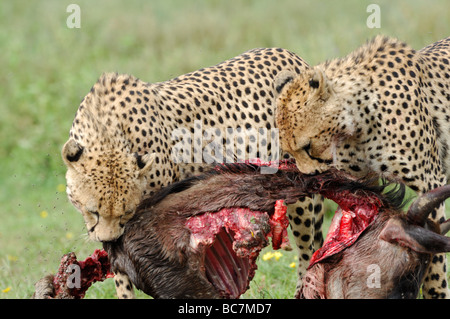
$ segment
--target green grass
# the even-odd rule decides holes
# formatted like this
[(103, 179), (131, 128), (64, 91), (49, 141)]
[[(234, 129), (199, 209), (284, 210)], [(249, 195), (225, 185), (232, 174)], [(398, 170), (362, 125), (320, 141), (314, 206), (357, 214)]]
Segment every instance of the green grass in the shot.
[[(60, 150), (68, 135), (69, 129), (79, 103), (103, 71), (114, 71), (133, 74), (149, 82), (161, 81), (199, 68), (217, 63), (255, 47), (282, 47), (294, 51), (311, 64), (344, 55), (375, 35), (380, 33), (397, 37), (418, 48), (449, 35), (450, 4), (447, 0), (415, 1), (377, 1), (381, 8), (381, 29), (369, 29), (366, 25), (368, 1), (357, 0), (337, 1), (273, 1), (267, 0), (197, 1), (75, 1), (81, 7), (81, 29), (70, 29), (65, 25), (68, 14), (65, 9), (74, 0), (53, 0), (31, 1), (0, 1), (0, 170), (0, 298), (27, 298), (32, 294), (34, 282), (47, 273), (56, 271), (61, 255), (74, 250), (80, 258), (84, 258), (100, 245), (86, 240), (82, 218), (69, 203), (60, 185), (65, 185), (65, 169), (60, 157)], [(280, 260), (259, 261), (260, 269), (245, 298), (290, 298), (296, 281), (295, 271), (288, 266), (293, 260), (293, 252), (284, 252)], [(95, 286), (88, 293), (88, 298), (114, 298), (113, 284), (111, 280)]]

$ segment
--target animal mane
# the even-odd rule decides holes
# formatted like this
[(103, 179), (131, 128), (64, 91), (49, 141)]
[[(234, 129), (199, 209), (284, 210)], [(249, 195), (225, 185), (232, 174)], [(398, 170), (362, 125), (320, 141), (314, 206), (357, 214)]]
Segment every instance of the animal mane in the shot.
[(256, 174), (261, 171), (259, 166), (253, 164), (235, 163), (229, 163), (225, 164), (218, 164), (215, 168), (205, 172), (199, 175), (193, 176), (187, 178), (168, 185), (157, 192), (145, 198), (140, 206), (143, 207), (149, 207), (157, 204), (166, 198), (167, 196), (181, 192), (193, 186), (199, 182), (203, 181), (211, 177), (216, 176), (222, 174), (245, 174), (252, 173)]
[[(332, 170), (330, 174), (336, 174), (329, 181), (324, 182), (334, 184), (326, 187), (336, 187), (336, 192), (350, 191), (352, 193), (359, 192), (363, 192), (374, 195), (379, 198), (384, 206), (396, 209), (402, 209), (409, 200), (405, 200), (405, 186), (401, 184), (394, 185), (382, 179), (380, 184), (379, 179), (374, 176), (369, 176), (359, 179), (344, 179), (341, 174), (342, 172)], [(152, 195), (145, 198), (140, 206), (143, 207), (150, 207), (159, 203), (164, 200), (167, 196), (181, 192), (190, 188), (212, 177), (220, 175), (259, 175), (263, 166), (247, 163), (227, 163), (218, 165), (212, 169), (200, 175), (190, 177), (167, 186)], [(318, 193), (314, 189), (316, 185), (315, 179), (310, 176), (300, 174), (294, 165), (280, 169), (275, 173), (289, 181), (298, 185), (299, 188), (311, 190), (311, 193)]]

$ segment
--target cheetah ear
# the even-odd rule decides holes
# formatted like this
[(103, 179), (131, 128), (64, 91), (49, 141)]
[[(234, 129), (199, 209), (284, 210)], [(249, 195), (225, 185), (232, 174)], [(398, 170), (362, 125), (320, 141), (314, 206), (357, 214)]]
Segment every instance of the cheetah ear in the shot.
[(328, 79), (322, 70), (317, 68), (314, 68), (314, 69), (310, 71), (310, 76), (308, 84), (314, 93), (313, 94), (319, 96), (317, 97), (323, 100), (327, 100), (330, 97), (331, 93), (331, 88)]
[(62, 149), (62, 157), (65, 164), (69, 167), (69, 166), (73, 166), (73, 163), (78, 161), (83, 153), (84, 149), (84, 147), (80, 146), (75, 140), (71, 139), (69, 139), (64, 145)]
[(296, 75), (292, 72), (288, 71), (282, 71), (275, 77), (274, 81), (274, 85), (276, 92), (277, 97), (282, 91), (285, 86), (292, 82)]
[(133, 154), (135, 156), (138, 168), (140, 169), (139, 174), (140, 177), (146, 175), (152, 167), (154, 161), (156, 157), (156, 153), (148, 153), (144, 155), (139, 155), (137, 152)]

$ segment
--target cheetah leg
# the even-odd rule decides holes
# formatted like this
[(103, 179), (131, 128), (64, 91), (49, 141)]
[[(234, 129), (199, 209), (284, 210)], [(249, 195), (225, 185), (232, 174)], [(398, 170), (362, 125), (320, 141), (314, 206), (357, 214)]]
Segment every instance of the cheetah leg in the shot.
[(314, 222), (315, 220), (314, 227), (314, 251), (322, 247), (322, 246), (324, 242), (324, 237), (322, 229), (324, 218), (325, 207), (324, 202), (324, 197), (320, 195), (316, 195), (316, 197), (314, 200)]
[(114, 279), (116, 288), (116, 292), (119, 299), (134, 299), (135, 297), (133, 286), (128, 276), (125, 274), (117, 272), (115, 275)]
[(296, 203), (288, 206), (287, 212), (289, 217), (291, 228), (294, 236), (299, 258), (298, 271), (298, 276), (296, 290), (296, 297), (303, 284), (302, 278), (306, 271), (311, 257), (315, 250), (319, 248), (323, 242), (322, 227), (324, 205), (323, 204), (323, 196), (316, 195), (312, 198), (305, 197)]
[[(450, 299), (450, 292), (448, 288), (447, 275), (447, 261), (446, 254), (437, 254), (433, 256), (431, 264), (425, 275), (425, 277), (422, 289), (423, 297), (426, 299), (445, 299)], [(440, 222), (445, 221), (445, 204), (439, 207), (434, 213), (433, 211), (431, 216), (434, 221)]]
[[(446, 268), (447, 270), (447, 261), (446, 254), (438, 254), (434, 255), (430, 266), (425, 274), (422, 290), (423, 297), (426, 299), (450, 299), (450, 292), (448, 288), (447, 275)], [(411, 183), (407, 186), (413, 185), (418, 190), (417, 195), (419, 195), (438, 187), (443, 186), (448, 183), (445, 176), (427, 176), (430, 177), (426, 180), (415, 181), (417, 183)], [(446, 220), (445, 213), (445, 203), (430, 214), (429, 218), (438, 223), (442, 222)]]

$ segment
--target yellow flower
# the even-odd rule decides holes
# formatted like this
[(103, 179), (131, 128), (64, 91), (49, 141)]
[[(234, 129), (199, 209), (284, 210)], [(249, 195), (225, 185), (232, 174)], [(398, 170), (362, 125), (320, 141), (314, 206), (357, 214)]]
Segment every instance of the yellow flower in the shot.
[(277, 251), (275, 252), (274, 252), (271, 251), (266, 253), (262, 256), (262, 260), (265, 261), (269, 260), (273, 258), (275, 258), (277, 261), (283, 256), (282, 253)]
[(67, 240), (68, 239), (72, 239), (73, 237), (73, 233), (69, 232), (67, 232), (65, 236)]
[(289, 264), (289, 267), (292, 268), (296, 268), (296, 264), (297, 263), (293, 262)]
[(274, 257), (277, 261), (283, 256), (281, 252), (277, 251), (275, 252), (274, 253)]
[(4, 293), (8, 293), (11, 289), (11, 287), (9, 286), (1, 291)]
[(45, 211), (41, 211), (40, 216), (42, 218), (47, 218), (48, 216), (48, 212), (44, 210)]
[(18, 259), (18, 257), (16, 256), (11, 255), (7, 255), (7, 259), (12, 262), (16, 262)]
[(271, 251), (266, 253), (262, 256), (262, 260), (265, 261), (269, 260), (274, 257), (273, 251), (272, 253)]
[(57, 191), (60, 193), (62, 193), (66, 191), (66, 185), (62, 184), (58, 184), (57, 187)]

